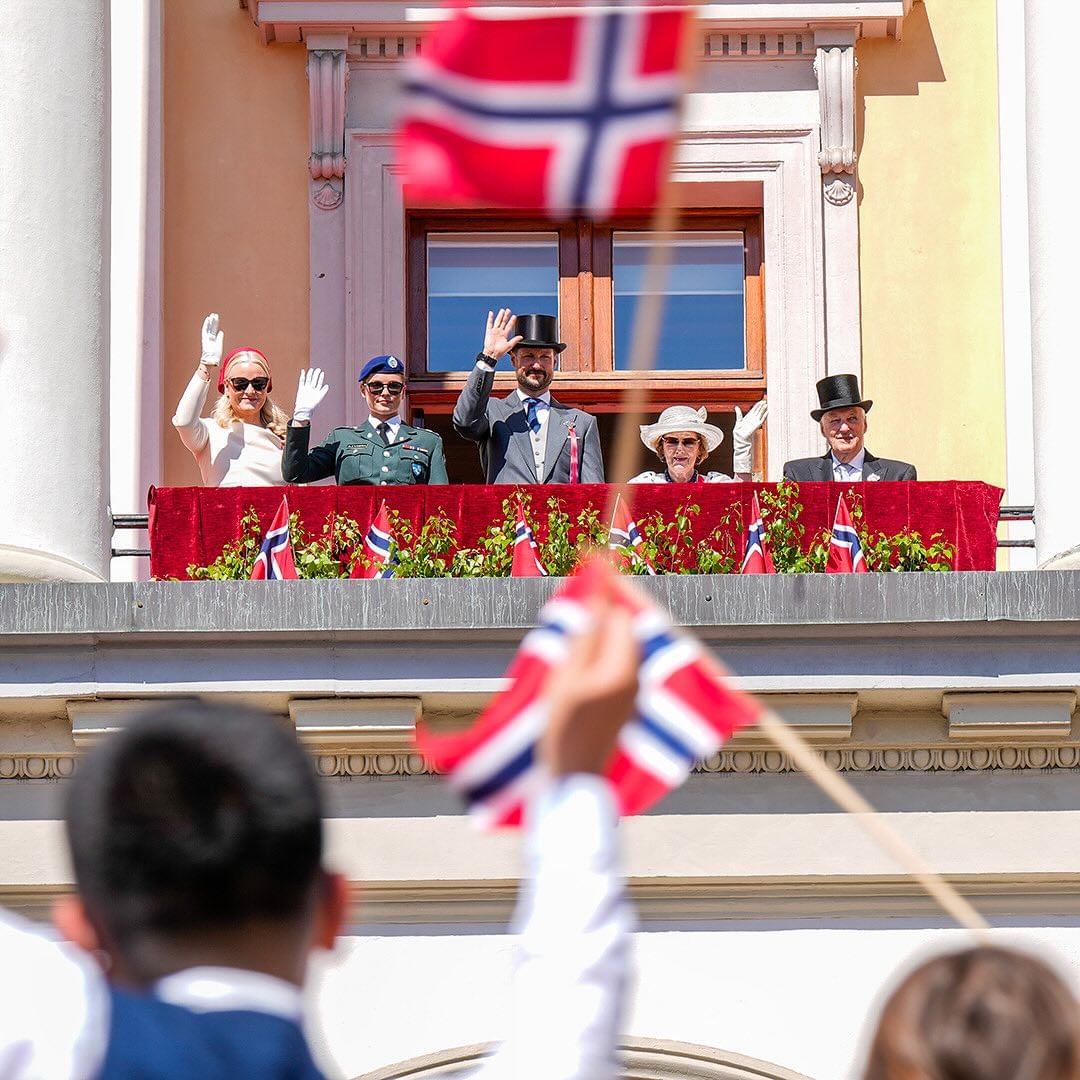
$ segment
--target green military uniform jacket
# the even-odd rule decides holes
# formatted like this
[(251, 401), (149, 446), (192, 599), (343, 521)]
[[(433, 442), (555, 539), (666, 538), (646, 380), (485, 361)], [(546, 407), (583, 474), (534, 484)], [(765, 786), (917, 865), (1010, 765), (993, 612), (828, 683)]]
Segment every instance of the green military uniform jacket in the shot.
[(388, 447), (370, 424), (366, 421), (360, 428), (344, 427), (333, 429), (319, 446), (309, 452), (310, 425), (288, 425), (282, 462), (282, 476), (287, 483), (308, 483), (333, 475), (339, 485), (359, 484), (384, 485), (442, 484), (448, 483), (442, 439), (438, 434), (401, 422)]

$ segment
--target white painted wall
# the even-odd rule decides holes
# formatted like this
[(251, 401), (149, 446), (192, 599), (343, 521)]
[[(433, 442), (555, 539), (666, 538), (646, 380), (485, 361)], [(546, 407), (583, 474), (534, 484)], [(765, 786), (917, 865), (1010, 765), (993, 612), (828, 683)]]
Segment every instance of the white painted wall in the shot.
[[(1017, 45), (1024, 40), (1024, 14), (1022, 6), (1011, 0), (997, 0), (997, 49), (1001, 214), (1003, 346), (1005, 368), (1006, 484), (1005, 505), (1033, 505), (1035, 498), (1034, 439), (1032, 394), (1031, 313), (1029, 281), (1025, 63), (1024, 50)], [(1034, 549), (1009, 549), (1009, 569), (1033, 569), (1036, 564)], [(1005, 533), (1011, 539), (1027, 539), (1035, 535), (1032, 522), (1010, 522)]]
[[(967, 947), (971, 939), (964, 931), (882, 923), (854, 927), (828, 923), (814, 926), (729, 925), (718, 929), (687, 929), (637, 933), (635, 940), (637, 980), (624, 1030), (633, 1036), (694, 1042), (763, 1059), (821, 1080), (855, 1076), (861, 1038), (882, 994), (900, 972), (932, 952)], [(506, 1029), (512, 942), (506, 935), (440, 936), (418, 934), (411, 936), (349, 938), (344, 940), (314, 987), (318, 1019), (313, 1039), (345, 1077), (419, 1055), (455, 1046), (496, 1039)], [(994, 931), (994, 940), (1040, 951), (1076, 986), (1080, 986), (1080, 927), (1036, 927)]]
[(6, 5), (0, 52), (3, 88), (0, 98), (0, 398), (5, 408), (5, 462), (0, 474), (0, 580), (99, 580), (107, 577), (109, 560), (108, 481), (109, 192), (108, 187), (108, 5), (106, 0), (72, 0), (61, 5), (37, 0)]

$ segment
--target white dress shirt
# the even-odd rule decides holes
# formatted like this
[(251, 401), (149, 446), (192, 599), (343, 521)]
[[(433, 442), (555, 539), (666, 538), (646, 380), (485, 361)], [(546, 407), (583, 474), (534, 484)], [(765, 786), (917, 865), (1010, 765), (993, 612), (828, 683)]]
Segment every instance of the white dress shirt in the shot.
[(387, 441), (388, 445), (395, 441), (402, 421), (398, 414), (384, 421), (378, 420), (372, 416), (368, 416), (368, 422), (378, 436), (378, 429), (381, 424), (385, 422), (388, 426), (388, 432)]
[(834, 480), (844, 482), (857, 482), (862, 480), (862, 476), (865, 456), (865, 448), (862, 448), (850, 462), (845, 463), (838, 461), (834, 453), (830, 454)]
[[(511, 994), (511, 1022), (505, 1041), (473, 1075), (473, 1080), (614, 1080), (619, 1074), (615, 1053), (627, 977), (629, 936), (634, 920), (625, 896), (615, 839), (617, 812), (611, 786), (600, 777), (581, 775), (550, 784), (531, 806), (525, 844), (529, 876), (520, 891), (513, 924), (519, 934)], [(110, 999), (103, 975), (91, 958), (69, 946), (48, 939), (29, 923), (0, 909), (0, 1077), (4, 1080), (89, 1080), (97, 1075), (107, 1049)], [(301, 1010), (300, 989), (265, 974), (226, 968), (200, 967), (170, 975), (156, 984), (155, 993), (168, 1002), (198, 1011), (246, 1009), (297, 1019)]]
[(534, 398), (524, 393), (519, 387), (515, 392), (518, 396), (527, 415), (527, 403), (534, 399), (537, 403), (536, 417), (539, 424), (539, 431), (534, 432), (530, 426), (529, 432), (537, 478), (538, 482), (543, 482), (545, 466), (547, 433), (550, 411), (550, 392), (546, 391), (542, 394)]

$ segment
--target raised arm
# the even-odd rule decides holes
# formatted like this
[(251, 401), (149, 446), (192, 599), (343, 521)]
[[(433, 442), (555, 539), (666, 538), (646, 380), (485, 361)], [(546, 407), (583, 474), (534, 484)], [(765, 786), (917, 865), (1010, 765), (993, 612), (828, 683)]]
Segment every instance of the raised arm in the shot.
[(494, 381), (495, 368), (499, 360), (522, 340), (521, 335), (511, 337), (515, 318), (509, 309), (499, 309), (497, 314), (489, 311), (486, 326), (483, 346), (456, 403), (452, 419), (456, 431), (465, 438), (478, 442), (486, 438), (490, 432), (486, 411)]
[(309, 452), (310, 422), (312, 414), (325, 397), (329, 389), (324, 380), (321, 369), (315, 368), (300, 372), (293, 416), (288, 425), (282, 459), (282, 477), (288, 483), (309, 483), (334, 475), (336, 466), (336, 444), (332, 434), (319, 446)]
[(528, 878), (522, 886), (513, 923), (519, 934), (512, 989), (510, 1026), (506, 1039), (474, 1080), (615, 1080), (619, 1073), (616, 1051), (628, 976), (629, 935), (634, 923), (621, 875), (616, 839), (617, 810), (611, 786), (600, 776), (621, 726), (630, 716), (637, 685), (638, 651), (626, 613), (607, 602), (596, 614), (595, 626), (578, 641), (569, 662), (558, 671), (549, 692), (550, 720), (540, 750), (551, 780), (530, 807), (526, 849)]
[(733, 431), (733, 472), (737, 480), (753, 481), (753, 463), (752, 446), (754, 434), (762, 427), (767, 417), (767, 401), (763, 398), (754, 404), (744, 415), (739, 407), (735, 407), (735, 423)]
[(189, 382), (177, 406), (172, 422), (185, 446), (194, 454), (198, 453), (208, 441), (208, 435), (200, 419), (210, 386), (217, 374), (222, 357), (223, 343), (223, 332), (219, 327), (219, 315), (211, 312), (204, 320), (201, 335), (202, 348), (199, 366)]

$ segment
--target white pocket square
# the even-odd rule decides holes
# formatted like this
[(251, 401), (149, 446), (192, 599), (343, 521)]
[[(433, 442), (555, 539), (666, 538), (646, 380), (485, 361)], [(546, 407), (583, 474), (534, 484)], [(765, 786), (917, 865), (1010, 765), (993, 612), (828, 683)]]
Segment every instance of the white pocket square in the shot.
[(882, 478), (877, 474), (871, 473), (865, 477), (865, 480), (870, 481), (878, 481)]

